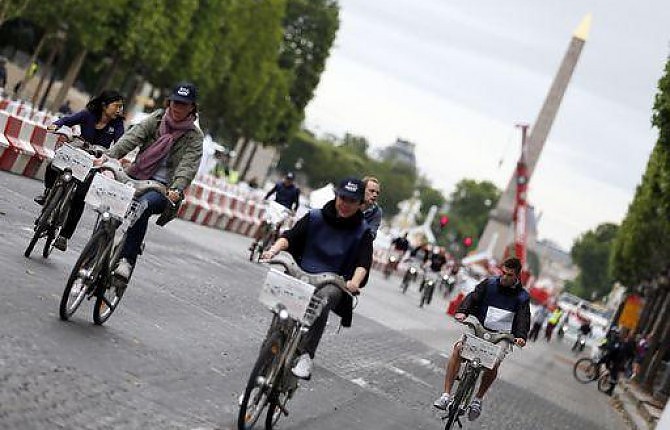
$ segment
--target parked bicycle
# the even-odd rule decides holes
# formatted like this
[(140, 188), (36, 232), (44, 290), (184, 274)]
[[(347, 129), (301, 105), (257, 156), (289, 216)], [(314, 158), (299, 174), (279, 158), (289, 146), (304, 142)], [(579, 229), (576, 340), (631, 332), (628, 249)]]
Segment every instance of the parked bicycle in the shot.
[(601, 356), (596, 356), (594, 357), (584, 357), (577, 360), (573, 367), (573, 375), (578, 382), (585, 384), (596, 381), (598, 390), (604, 393), (609, 391), (614, 383), (611, 378), (609, 370), (606, 363), (601, 361)]
[(56, 151), (51, 166), (61, 172), (47, 196), (40, 213), (34, 222), (33, 235), (24, 253), (25, 258), (29, 258), (39, 239), (45, 238), (42, 254), (43, 258), (48, 258), (53, 250), (55, 240), (66, 221), (70, 210), (72, 200), (78, 187), (86, 180), (93, 165), (94, 155), (101, 151), (99, 147), (89, 145), (86, 141), (77, 136), (73, 136), (70, 131), (59, 129), (54, 133), (59, 134), (64, 142)]
[(273, 201), (265, 201), (265, 212), (261, 227), (261, 234), (260, 238), (254, 241), (250, 247), (249, 261), (254, 261), (255, 258), (259, 259), (263, 252), (269, 248), (278, 238), (282, 227), (287, 219), (291, 216), (291, 211), (282, 205)]
[[(68, 320), (78, 309), (84, 298), (90, 299), (95, 296), (93, 315), (94, 323), (100, 325), (107, 321), (117, 307), (127, 287), (127, 281), (114, 275), (126, 237), (128, 229), (135, 223), (147, 207), (146, 202), (135, 199), (150, 190), (165, 192), (165, 186), (158, 182), (149, 180), (139, 181), (130, 179), (123, 171), (117, 160), (110, 160), (101, 167), (102, 174), (98, 174), (94, 177), (85, 201), (94, 207), (98, 215), (93, 234), (82, 251), (72, 270), (61, 298), (59, 311), (61, 319)], [(119, 229), (122, 233), (117, 237)]]
[(291, 371), (297, 358), (296, 351), (301, 339), (322, 311), (322, 298), (314, 293), (326, 285), (336, 285), (349, 295), (344, 278), (332, 273), (310, 274), (303, 271), (288, 253), (283, 252), (267, 262), (270, 266), (278, 266), (280, 270), (270, 268), (259, 299), (274, 313), (273, 318), (248, 381), (244, 392), (239, 401), (238, 430), (248, 430), (253, 428), (267, 408), (265, 419), (265, 430), (272, 429), (282, 416), (289, 416), (287, 405), (298, 388), (298, 379)]
[(498, 362), (502, 361), (514, 343), (514, 336), (506, 333), (499, 333), (485, 329), (476, 317), (469, 316), (461, 322), (471, 329), (473, 333), (464, 333), (462, 340), (461, 358), (465, 361), (458, 378), (458, 385), (452, 401), (447, 409), (447, 413), (441, 418), (446, 421), (445, 430), (453, 429), (456, 423), (462, 428), (461, 417), (466, 413), (477, 383), (484, 368), (493, 369)]

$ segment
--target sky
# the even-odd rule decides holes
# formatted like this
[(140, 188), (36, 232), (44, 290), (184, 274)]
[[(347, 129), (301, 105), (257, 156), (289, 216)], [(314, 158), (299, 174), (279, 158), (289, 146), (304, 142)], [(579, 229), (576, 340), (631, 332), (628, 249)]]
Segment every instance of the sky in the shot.
[(534, 122), (575, 29), (587, 13), (593, 13), (591, 30), (530, 184), (529, 200), (540, 214), (539, 238), (550, 239), (569, 251), (574, 239), (603, 222), (621, 223), (639, 182), (658, 134), (650, 122), (654, 97), (670, 48), (670, 3), (666, 0), (628, 1), (624, 0), (341, 0), (340, 29), (314, 97), (306, 111), (306, 126), (318, 134), (342, 135), (347, 132), (367, 137), (373, 150), (389, 145), (399, 137), (415, 142), (418, 168), (447, 197), (460, 179), (490, 180), (503, 190), (512, 174), (520, 151), (520, 133), (514, 124)]

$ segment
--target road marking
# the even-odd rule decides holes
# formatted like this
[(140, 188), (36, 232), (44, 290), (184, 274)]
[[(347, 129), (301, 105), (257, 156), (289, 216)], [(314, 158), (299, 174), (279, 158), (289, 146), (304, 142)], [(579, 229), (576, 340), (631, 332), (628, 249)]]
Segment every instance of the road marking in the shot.
[(357, 385), (358, 385), (361, 387), (365, 388), (369, 385), (368, 384), (363, 378), (357, 378), (350, 381)]
[(406, 377), (416, 383), (418, 383), (427, 387), (433, 388), (432, 386), (421, 379), (410, 373), (404, 370), (391, 365), (387, 365), (386, 367), (393, 372)]

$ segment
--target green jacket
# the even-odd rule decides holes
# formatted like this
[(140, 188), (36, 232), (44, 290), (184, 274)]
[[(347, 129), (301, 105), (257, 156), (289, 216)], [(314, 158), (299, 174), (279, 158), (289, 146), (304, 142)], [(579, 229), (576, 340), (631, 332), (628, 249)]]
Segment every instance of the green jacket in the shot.
[[(168, 155), (167, 165), (169, 184), (168, 188), (183, 191), (188, 187), (197, 173), (202, 155), (204, 135), (198, 128), (188, 131), (175, 141)], [(158, 126), (165, 110), (161, 109), (153, 112), (145, 119), (131, 128), (108, 150), (107, 155), (112, 158), (120, 159), (138, 146), (141, 153), (157, 139)], [(163, 225), (175, 216), (179, 205), (169, 206), (157, 221), (158, 225)]]

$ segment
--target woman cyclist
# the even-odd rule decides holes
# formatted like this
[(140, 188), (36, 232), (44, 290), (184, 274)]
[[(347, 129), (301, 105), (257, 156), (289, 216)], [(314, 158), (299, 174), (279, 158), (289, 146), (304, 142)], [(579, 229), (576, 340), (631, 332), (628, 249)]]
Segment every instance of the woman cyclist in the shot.
[[(90, 100), (84, 110), (59, 119), (46, 128), (51, 132), (62, 126), (71, 126), (80, 125), (81, 136), (85, 141), (92, 145), (108, 148), (124, 134), (123, 114), (123, 98), (117, 91), (109, 90)], [(67, 248), (67, 242), (71, 237), (75, 230), (83, 212), (85, 204), (84, 199), (92, 181), (92, 175), (85, 182), (78, 187), (73, 197), (67, 219), (54, 243), (55, 248), (64, 252)], [(55, 183), (60, 173), (49, 164), (46, 169), (44, 182), (45, 188), (43, 194), (33, 198), (36, 203), (43, 205), (50, 190)]]

